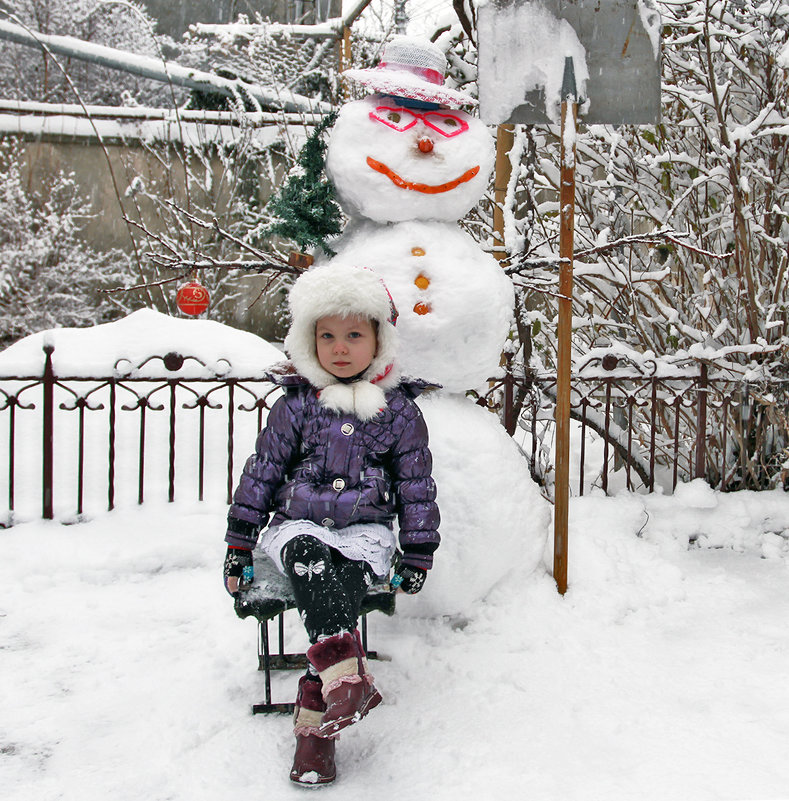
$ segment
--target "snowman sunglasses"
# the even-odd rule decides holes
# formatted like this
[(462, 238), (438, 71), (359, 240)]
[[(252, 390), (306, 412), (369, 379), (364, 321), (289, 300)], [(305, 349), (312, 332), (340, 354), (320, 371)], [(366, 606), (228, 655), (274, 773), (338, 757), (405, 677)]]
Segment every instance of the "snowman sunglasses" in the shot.
[(453, 137), (468, 130), (469, 126), (467, 122), (455, 115), (441, 111), (431, 111), (420, 113), (401, 107), (379, 106), (369, 113), (370, 118), (382, 123), (399, 132), (403, 132), (414, 126), (420, 120), (431, 129), (446, 137)]

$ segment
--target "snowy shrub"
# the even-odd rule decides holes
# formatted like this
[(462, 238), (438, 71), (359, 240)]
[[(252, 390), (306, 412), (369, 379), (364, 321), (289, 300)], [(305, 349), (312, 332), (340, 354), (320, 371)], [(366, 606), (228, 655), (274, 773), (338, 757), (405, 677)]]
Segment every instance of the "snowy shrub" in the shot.
[[(83, 61), (58, 56), (56, 64), (53, 58), (34, 48), (0, 41), (0, 75), (4, 98), (29, 101), (77, 103), (74, 91), (64, 75), (65, 69), (84, 103), (119, 105), (134, 103), (153, 105), (170, 105), (172, 101), (170, 87)], [(15, 0), (10, 12), (0, 12), (0, 17), (35, 32), (52, 35), (69, 36), (91, 43), (108, 46), (140, 55), (161, 57), (161, 46), (171, 47), (172, 43), (155, 35), (155, 22), (139, 2), (126, 0)]]
[[(187, 32), (183, 46), (183, 59), (228, 78), (239, 78), (248, 83), (274, 87), (318, 100), (332, 102), (337, 101), (337, 43), (331, 39), (318, 39), (279, 33), (258, 16), (254, 24), (248, 24), (246, 17), (241, 16), (238, 25), (228, 25), (226, 33), (212, 25), (210, 35), (203, 32), (199, 25)], [(205, 108), (228, 108), (227, 97), (193, 93), (190, 106)]]
[(196, 277), (206, 285), (212, 299), (205, 317), (275, 339), (284, 337), (284, 321), (278, 317), (291, 270), (287, 268), (287, 247), (281, 251), (277, 241), (270, 241), (268, 230), (274, 220), (266, 208), (272, 186), (281, 182), (285, 164), (294, 163), (282, 141), (261, 144), (251, 126), (241, 127), (232, 143), (216, 143), (198, 147), (158, 142), (144, 143), (148, 174), (140, 175), (138, 162), (132, 160), (127, 166), (124, 204), (132, 225), (140, 276), (133, 294), (142, 303), (165, 313), (180, 314), (175, 303), (176, 288), (185, 280)]
[(6, 143), (0, 147), (0, 348), (28, 334), (53, 327), (82, 327), (111, 320), (123, 315), (129, 307), (112, 301), (100, 290), (127, 282), (130, 276), (129, 258), (121, 252), (98, 253), (80, 238), (80, 228), (86, 218), (89, 205), (70, 176), (56, 175), (46, 196), (28, 192), (20, 167), (20, 148)]
[[(789, 90), (789, 5), (741, 0), (694, 0), (678, 3), (656, 1), (662, 16), (662, 120), (660, 125), (581, 126), (577, 137), (573, 349), (577, 368), (593, 354), (608, 352), (631, 363), (647, 362), (664, 375), (709, 365), (710, 376), (757, 383), (785, 379), (789, 336)], [(516, 126), (510, 155), (513, 171), (503, 209), (507, 267), (517, 287), (517, 335), (512, 347), (517, 367), (550, 373), (555, 369), (558, 272), (560, 147), (557, 128)], [(744, 402), (731, 406), (724, 432), (708, 444), (708, 477), (727, 486), (764, 486), (774, 480), (789, 443), (785, 390), (743, 387)], [(460, 19), (436, 35), (447, 52), (457, 85), (473, 77), (476, 32), (474, 7), (469, 1), (454, 4)], [(463, 224), (485, 246), (493, 244), (493, 193)], [(695, 442), (695, 415), (682, 415), (680, 436), (684, 442)], [(674, 442), (670, 420), (662, 438), (669, 448)], [(682, 456), (687, 464), (692, 458), (692, 448)]]
[[(672, 362), (701, 357), (741, 375), (755, 363), (766, 376), (780, 370), (789, 340), (787, 269), (789, 230), (789, 139), (786, 122), (789, 112), (788, 76), (776, 58), (789, 33), (789, 11), (785, 4), (743, 2), (687, 2), (680, 5), (658, 2), (663, 18), (663, 53), (662, 124), (655, 126), (591, 126), (578, 136), (576, 232), (576, 351), (582, 353), (595, 345), (621, 342)], [(552, 320), (556, 282), (559, 152), (557, 139), (543, 129), (521, 127), (515, 138), (520, 182), (509, 198), (514, 226), (510, 231), (513, 271), (524, 294), (526, 331), (540, 331), (533, 344), (544, 364), (553, 365)]]

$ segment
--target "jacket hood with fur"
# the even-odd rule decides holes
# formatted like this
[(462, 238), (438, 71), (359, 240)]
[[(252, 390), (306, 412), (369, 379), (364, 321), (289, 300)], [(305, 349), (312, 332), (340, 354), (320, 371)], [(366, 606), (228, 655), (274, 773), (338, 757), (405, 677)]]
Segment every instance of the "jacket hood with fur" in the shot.
[[(395, 325), (397, 314), (393, 301), (383, 281), (371, 269), (334, 262), (311, 269), (297, 279), (289, 294), (289, 305), (292, 322), (283, 346), (296, 370), (318, 390), (321, 403), (334, 411), (354, 414), (362, 420), (372, 419), (386, 406), (385, 391), (398, 385), (401, 377), (395, 363), (397, 340)], [(360, 316), (377, 322), (377, 350), (372, 362), (357, 380), (350, 383), (342, 382), (320, 365), (316, 352), (315, 325), (320, 318), (334, 315), (343, 317)]]

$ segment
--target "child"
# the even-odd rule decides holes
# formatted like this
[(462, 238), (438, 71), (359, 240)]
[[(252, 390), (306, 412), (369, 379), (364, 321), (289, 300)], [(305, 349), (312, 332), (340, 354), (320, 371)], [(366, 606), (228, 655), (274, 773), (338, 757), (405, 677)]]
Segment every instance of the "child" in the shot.
[(296, 753), (290, 779), (299, 784), (329, 783), (335, 778), (334, 751), (337, 732), (360, 719), (382, 701), (369, 673), (357, 628), (360, 605), (375, 576), (387, 576), (397, 547), (391, 525), (397, 513), (402, 559), (393, 583), (408, 594), (420, 591), (439, 542), (439, 519), (426, 426), (414, 399), (422, 387), (402, 381), (395, 365), (397, 311), (383, 282), (368, 269), (334, 263), (313, 269), (299, 277), (288, 296), (292, 323), (284, 345), (291, 360), (290, 372), (271, 373), (269, 378), (284, 387), (285, 393), (274, 405), (239, 482), (228, 517), (225, 587), (235, 594), (245, 567), (249, 572), (259, 532), (273, 512), (270, 526), (261, 536), (259, 545), (289, 578), (311, 645), (306, 653), (311, 667), (299, 683), (295, 715)]

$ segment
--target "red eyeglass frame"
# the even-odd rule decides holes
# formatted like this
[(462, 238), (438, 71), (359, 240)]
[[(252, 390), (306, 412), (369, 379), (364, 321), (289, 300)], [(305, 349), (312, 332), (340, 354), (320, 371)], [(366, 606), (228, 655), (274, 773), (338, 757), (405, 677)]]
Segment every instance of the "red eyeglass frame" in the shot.
[[(453, 114), (438, 110), (419, 113), (404, 107), (379, 106), (369, 113), (370, 119), (382, 123), (399, 132), (403, 132), (414, 126), (420, 120), (431, 129), (448, 138), (459, 135), (469, 129), (469, 124), (464, 120)], [(429, 120), (430, 115), (453, 119), (459, 126), (457, 131), (447, 132), (438, 127)], [(395, 112), (412, 116), (413, 120), (404, 126), (399, 126), (381, 116), (381, 112)]]

